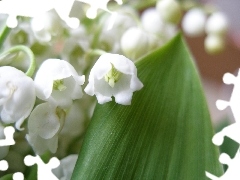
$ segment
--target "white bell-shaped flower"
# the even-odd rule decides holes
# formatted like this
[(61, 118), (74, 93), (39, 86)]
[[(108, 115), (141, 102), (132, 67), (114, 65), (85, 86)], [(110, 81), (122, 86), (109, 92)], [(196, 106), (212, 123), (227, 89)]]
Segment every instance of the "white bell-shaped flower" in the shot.
[(221, 12), (216, 12), (212, 14), (207, 20), (205, 29), (206, 31), (206, 33), (211, 34), (220, 35), (218, 36), (223, 36), (227, 33), (228, 27), (228, 20), (225, 14)]
[(149, 34), (142, 29), (137, 27), (132, 27), (128, 29), (123, 35), (120, 42), (121, 48), (124, 53), (127, 57), (135, 60), (138, 58), (139, 58), (155, 48), (157, 46), (158, 42), (158, 40), (156, 36), (151, 34)]
[(31, 27), (34, 35), (37, 40), (41, 42), (48, 42), (53, 39), (52, 38), (63, 34), (64, 27), (60, 18), (55, 11), (49, 11), (45, 13), (44, 13), (39, 16), (36, 16), (31, 19)]
[(35, 91), (34, 83), (32, 79), (26, 75), (21, 71), (13, 67), (9, 66), (2, 66), (4, 67), (0, 67), (0, 105), (1, 121), (7, 124), (12, 123), (16, 123), (16, 128), (19, 129), (24, 120), (28, 117), (35, 103), (36, 96)]
[(205, 25), (207, 17), (207, 16), (203, 9), (198, 8), (194, 8), (190, 10), (184, 15), (182, 22), (182, 27), (184, 32), (189, 36), (195, 37), (196, 36), (200, 36), (204, 34), (205, 29)]
[(148, 35), (148, 37), (151, 33), (158, 36), (158, 46), (163, 44), (168, 41), (174, 36), (176, 35), (177, 31), (177, 26), (173, 24), (165, 22), (163, 19), (163, 18), (159, 13), (156, 8), (152, 7), (152, 8), (145, 9), (141, 15), (141, 20), (142, 26), (145, 31), (149, 32)]
[(81, 84), (82, 86), (85, 80), (85, 76), (79, 76), (78, 74), (72, 65), (66, 61), (57, 59), (47, 59), (49, 60), (44, 61), (37, 72), (34, 80), (35, 84), (37, 97), (43, 100), (50, 101), (60, 107), (65, 108), (69, 107), (72, 104), (72, 100), (79, 99), (81, 98), (83, 94), (82, 91)]
[(31, 146), (32, 146), (35, 152), (40, 155), (44, 153), (46, 150), (50, 150), (53, 153), (55, 153), (57, 149), (58, 145), (58, 135), (64, 125), (66, 114), (64, 110), (54, 105), (47, 102), (39, 105), (33, 110), (28, 120), (28, 133), (26, 136), (26, 138)]
[(137, 70), (133, 62), (122, 55), (106, 53), (106, 54), (101, 55), (91, 70), (89, 77), (89, 84), (86, 86), (85, 91), (88, 94), (92, 96), (95, 94), (99, 103), (102, 104), (107, 102), (112, 101), (112, 96), (114, 96), (116, 103), (126, 105), (130, 105), (132, 97), (134, 91), (140, 90), (144, 86), (140, 81), (137, 76)]
[(156, 9), (157, 8), (149, 8), (145, 10), (144, 10), (142, 14), (141, 15), (141, 22), (144, 29), (148, 32), (156, 34), (159, 34), (163, 33), (164, 29), (165, 23), (161, 17), (161, 16)]
[(136, 10), (129, 6), (121, 6), (116, 12), (109, 14), (105, 14), (105, 16), (102, 16), (100, 23), (103, 25), (102, 31), (99, 38), (101, 49), (103, 49), (108, 52), (113, 52), (111, 53), (119, 52), (121, 48), (119, 43), (122, 36), (125, 31), (131, 27), (136, 26), (137, 24), (136, 20), (133, 18), (138, 16), (138, 15)]
[(223, 51), (225, 47), (225, 41), (224, 37), (217, 35), (213, 34), (209, 34), (205, 39), (204, 41), (204, 45), (206, 52), (208, 52), (210, 54), (217, 54)]
[(182, 10), (180, 5), (178, 1), (174, 0), (158, 0), (156, 4), (156, 8), (159, 12), (162, 17), (165, 21), (170, 23), (177, 24), (180, 22), (182, 15)]

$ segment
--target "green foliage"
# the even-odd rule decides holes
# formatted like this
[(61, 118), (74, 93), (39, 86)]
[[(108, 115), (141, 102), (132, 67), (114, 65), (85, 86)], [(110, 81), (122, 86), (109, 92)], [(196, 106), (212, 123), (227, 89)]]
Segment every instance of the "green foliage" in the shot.
[(88, 128), (78, 160), (73, 173), (72, 180), (93, 179), (148, 179), (171, 180), (198, 180), (208, 179), (205, 175), (205, 170), (217, 176), (223, 175), (223, 170), (221, 165), (218, 160), (219, 155), (219, 151), (212, 143), (213, 130), (208, 109), (202, 89), (199, 77), (191, 56), (182, 38), (178, 35), (164, 47), (151, 53), (136, 63), (139, 79), (143, 82), (144, 86), (142, 90), (134, 93), (131, 106), (123, 106), (112, 102), (96, 106), (93, 117)]

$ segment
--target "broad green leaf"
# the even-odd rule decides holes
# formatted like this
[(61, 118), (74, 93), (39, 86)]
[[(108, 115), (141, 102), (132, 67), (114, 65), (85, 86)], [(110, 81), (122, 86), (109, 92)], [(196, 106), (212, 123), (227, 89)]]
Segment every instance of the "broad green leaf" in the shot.
[(223, 175), (222, 165), (218, 162), (219, 151), (212, 143), (213, 130), (208, 109), (196, 68), (183, 40), (179, 34), (164, 47), (148, 55), (136, 63), (138, 70), (138, 75), (144, 86), (142, 90), (134, 93), (131, 106), (123, 106), (112, 102), (96, 106), (92, 120), (88, 128), (80, 154), (73, 173), (72, 180), (119, 179), (125, 180), (130, 179), (186, 180), (201, 180), (208, 179), (205, 175), (205, 170), (217, 176)]

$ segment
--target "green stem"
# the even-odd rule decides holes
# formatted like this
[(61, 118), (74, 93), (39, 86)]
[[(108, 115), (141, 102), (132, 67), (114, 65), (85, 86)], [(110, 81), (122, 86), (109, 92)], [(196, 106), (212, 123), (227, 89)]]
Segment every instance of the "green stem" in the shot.
[(9, 28), (6, 24), (2, 29), (0, 33), (0, 49), (1, 49), (4, 42), (8, 35), (11, 30), (11, 28)]
[(26, 73), (25, 74), (30, 77), (32, 77), (35, 71), (36, 66), (36, 62), (35, 57), (32, 51), (29, 47), (22, 45), (19, 45), (15, 46), (2, 53), (0, 56), (5, 56), (11, 53), (13, 53), (21, 51), (25, 52), (29, 57), (30, 61), (30, 64), (28, 69)]
[(97, 49), (90, 49), (87, 53), (87, 55), (99, 55), (99, 56), (104, 54), (108, 52), (103, 51), (105, 50)]

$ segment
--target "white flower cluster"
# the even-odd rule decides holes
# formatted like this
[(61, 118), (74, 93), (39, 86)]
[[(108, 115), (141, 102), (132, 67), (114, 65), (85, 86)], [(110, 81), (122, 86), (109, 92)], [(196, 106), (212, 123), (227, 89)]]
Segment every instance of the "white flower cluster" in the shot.
[(157, 47), (159, 47), (163, 45), (175, 35), (177, 31), (177, 25), (180, 21), (182, 12), (180, 6), (178, 2), (174, 0), (163, 0), (157, 2), (156, 7), (145, 9), (141, 15), (139, 22), (139, 26), (133, 26), (129, 28), (123, 33), (120, 41), (120, 45), (122, 50), (126, 56), (130, 58), (135, 60), (153, 50)]
[[(97, 102), (101, 104), (112, 101), (113, 96), (116, 103), (124, 105), (130, 105), (131, 103), (133, 92), (141, 89), (143, 85), (137, 77), (137, 69), (132, 61), (124, 56), (118, 54), (123, 54), (120, 44), (121, 36), (116, 36), (116, 33), (122, 34), (136, 23), (133, 17), (137, 15), (136, 11), (129, 7), (120, 8), (118, 13), (108, 13), (101, 17), (101, 21), (106, 22), (103, 26), (97, 27), (95, 22), (90, 27), (83, 22), (86, 21), (89, 25), (89, 19), (79, 12), (85, 10), (83, 4), (78, 4), (76, 9), (74, 6), (72, 13), (82, 22), (78, 28), (73, 29), (64, 23), (55, 11), (49, 11), (41, 16), (37, 16), (31, 19), (23, 19), (16, 28), (12, 30), (5, 42), (4, 49), (9, 49), (12, 47), (20, 44), (30, 48), (35, 56), (37, 69), (33, 79), (21, 71), (31, 66), (28, 59), (23, 53), (7, 53), (0, 57), (0, 85), (1, 89), (0, 96), (0, 128), (13, 122), (18, 130), (17, 134), (21, 137), (21, 143), (28, 149), (32, 148), (36, 154), (40, 155), (48, 151), (55, 153), (63, 157), (69, 155), (68, 150), (73, 142), (77, 145), (74, 152), (78, 152), (82, 141), (82, 135), (92, 115), (95, 104), (95, 98), (91, 97), (96, 94)], [(2, 148), (0, 152), (0, 159), (12, 154), (12, 153), (22, 157), (23, 152), (14, 149)], [(82, 90), (85, 82), (85, 77), (82, 73), (89, 77), (89, 82), (86, 86), (85, 91), (90, 96), (86, 96)], [(104, 53), (96, 62), (96, 56), (94, 48)], [(97, 38), (96, 35), (99, 27), (101, 31)], [(21, 171), (18, 169), (10, 169), (13, 171)], [(7, 19), (2, 18), (3, 23)], [(97, 56), (101, 55), (97, 52)]]
[[(55, 59), (47, 59), (42, 63), (35, 76), (34, 81), (19, 70), (10, 66), (6, 66), (0, 67), (0, 80), (1, 94), (0, 99), (1, 121), (4, 123), (16, 123), (16, 128), (20, 129), (20, 127), (24, 120), (29, 116), (28, 123), (28, 133), (26, 137), (29, 143), (30, 143), (37, 154), (43, 154), (47, 149), (54, 153), (56, 152), (58, 145), (58, 136), (62, 129), (65, 123), (67, 111), (73, 104), (73, 100), (82, 98), (83, 94), (81, 86), (85, 83), (85, 75), (79, 76), (73, 66), (65, 60)], [(117, 103), (130, 106), (133, 92), (142, 88), (143, 86), (137, 77), (137, 69), (132, 61), (120, 55), (107, 53), (102, 55), (93, 67), (90, 73), (89, 79), (89, 83), (85, 89), (86, 92), (91, 95), (96, 95), (99, 103), (102, 104), (112, 100), (111, 96), (114, 96)], [(36, 96), (45, 102), (38, 105), (33, 109), (35, 102)]]
[(194, 37), (204, 35), (205, 32), (208, 35), (205, 39), (205, 43), (204, 43), (206, 51), (211, 54), (213, 54), (221, 52), (225, 47), (225, 39), (228, 28), (228, 21), (226, 15), (221, 12), (213, 12), (211, 15), (207, 16), (207, 13), (201, 8), (195, 8), (191, 9), (184, 15), (182, 23), (182, 27), (185, 33), (189, 36)]
[[(207, 36), (205, 43), (206, 51), (212, 53), (221, 51), (224, 47), (226, 33), (228, 26), (226, 17), (222, 13), (216, 12), (209, 15), (200, 8), (189, 9), (183, 16), (184, 8), (178, 0), (157, 0), (154, 7), (142, 9), (141, 13), (131, 5), (132, 1), (122, 7), (111, 1), (90, 1), (82, 0), (72, 4), (66, 1), (66, 9), (65, 15), (53, 10), (48, 11), (39, 16), (31, 18), (22, 18), (17, 27), (13, 29), (4, 42), (4, 46), (1, 46), (1, 35), (0, 39), (0, 49), (7, 49), (20, 44), (30, 48), (35, 56), (37, 69), (33, 79), (29, 77), (20, 70), (25, 70), (30, 66), (28, 58), (22, 53), (8, 53), (0, 57), (0, 138), (3, 127), (7, 124), (15, 123), (15, 127), (19, 130), (27, 129), (27, 131), (18, 131), (20, 139), (27, 139), (24, 146), (30, 144), (35, 152), (40, 155), (48, 151), (66, 158), (72, 151), (79, 152), (83, 137), (83, 133), (91, 119), (96, 100), (91, 96), (96, 96), (98, 103), (103, 104), (113, 100), (117, 103), (123, 105), (130, 105), (133, 93), (144, 86), (137, 76), (137, 70), (133, 62), (157, 48), (161, 47), (175, 35), (179, 29), (179, 25), (182, 21), (182, 28), (188, 36), (200, 36), (205, 32)], [(69, 178), (71, 173), (58, 171), (58, 178)], [(8, 152), (7, 148), (0, 149), (0, 159), (6, 156)], [(0, 16), (0, 26), (9, 18)], [(76, 20), (80, 20), (79, 26), (72, 30), (71, 25), (76, 24)], [(150, 6), (143, 0), (140, 5), (147, 4), (146, 8)], [(106, 10), (100, 13), (96, 13), (98, 9)], [(66, 10), (71, 9), (71, 18)], [(115, 0), (118, 4), (122, 4), (122, 0)], [(88, 84), (85, 84), (85, 77), (88, 77)], [(113, 12), (107, 9), (112, 5)], [(10, 148), (9, 155), (14, 150)], [(20, 155), (15, 150), (13, 153)]]

